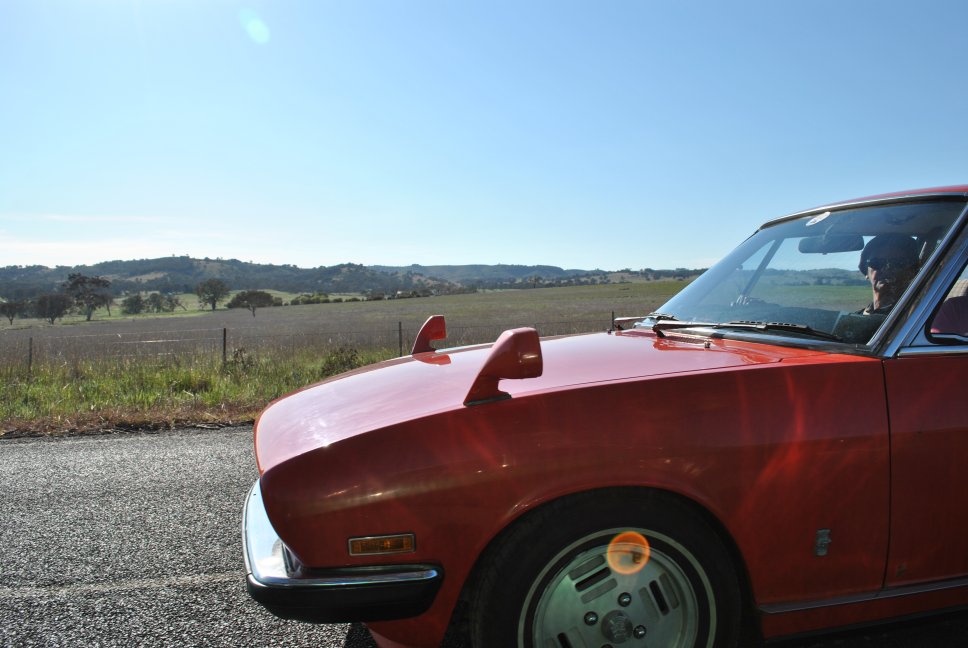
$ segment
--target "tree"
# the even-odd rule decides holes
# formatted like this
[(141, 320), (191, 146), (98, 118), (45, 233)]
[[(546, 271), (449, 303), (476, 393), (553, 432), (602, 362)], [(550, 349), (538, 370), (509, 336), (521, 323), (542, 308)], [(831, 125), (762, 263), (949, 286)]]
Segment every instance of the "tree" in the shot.
[(125, 298), (121, 303), (122, 314), (139, 314), (145, 311), (145, 301), (139, 292)]
[(157, 292), (153, 292), (148, 295), (146, 302), (147, 309), (152, 312), (160, 313), (165, 311), (165, 305), (163, 296)]
[(331, 302), (327, 293), (317, 293), (310, 294), (303, 294), (293, 298), (290, 303), (292, 305), (319, 304)]
[(8, 301), (6, 302), (0, 302), (0, 314), (8, 319), (12, 326), (15, 317), (21, 316), (24, 314), (26, 305), (23, 301)]
[(111, 281), (98, 276), (89, 277), (79, 273), (73, 273), (68, 276), (68, 281), (63, 284), (64, 291), (71, 297), (78, 308), (85, 312), (87, 321), (91, 320), (94, 311), (98, 308), (108, 306), (114, 300), (110, 292)]
[(181, 302), (179, 297), (171, 294), (165, 294), (163, 302), (163, 307), (166, 312), (174, 312), (176, 308), (182, 308), (182, 310), (187, 310)]
[(228, 308), (235, 308), (244, 307), (251, 311), (254, 318), (256, 309), (262, 307), (269, 307), (274, 305), (274, 300), (271, 294), (265, 291), (253, 290), (242, 291), (233, 296), (227, 305)]
[(199, 299), (200, 303), (210, 305), (214, 312), (218, 303), (226, 298), (230, 291), (229, 286), (224, 282), (218, 279), (210, 279), (203, 282), (196, 287), (195, 292)]
[(57, 319), (61, 318), (68, 312), (74, 304), (74, 300), (70, 295), (63, 293), (50, 293), (41, 295), (34, 301), (34, 312), (36, 316), (47, 321), (53, 325)]

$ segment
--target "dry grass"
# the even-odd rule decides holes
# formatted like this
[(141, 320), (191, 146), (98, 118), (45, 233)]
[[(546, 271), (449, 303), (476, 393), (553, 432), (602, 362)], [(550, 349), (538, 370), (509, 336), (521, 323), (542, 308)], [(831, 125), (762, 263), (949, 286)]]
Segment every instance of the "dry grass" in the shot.
[(340, 348), (325, 354), (303, 351), (293, 354), (253, 357), (241, 351), (237, 352), (225, 363), (209, 359), (178, 358), (161, 363), (131, 360), (120, 363), (102, 360), (90, 360), (40, 366), (30, 373), (5, 371), (0, 389), (0, 437), (21, 436), (31, 434), (71, 434), (132, 429), (157, 429), (188, 425), (220, 426), (251, 421), (268, 402), (300, 387), (357, 367), (392, 357), (392, 352), (381, 350), (360, 351)]
[[(248, 311), (218, 311), (199, 317), (96, 321), (85, 325), (8, 328), (0, 332), (0, 438), (28, 434), (61, 434), (132, 429), (156, 429), (186, 425), (223, 425), (250, 421), (273, 398), (342, 371), (398, 355), (402, 330), (404, 354), (408, 351), (421, 323), (433, 313), (447, 316), (447, 347), (493, 340), (506, 328), (534, 325), (543, 336), (606, 329), (612, 316), (641, 315), (655, 309), (686, 284), (664, 281), (599, 286), (506, 291), (405, 300), (297, 306), (262, 309), (253, 318)], [(222, 330), (227, 330), (225, 359), (223, 363)]]

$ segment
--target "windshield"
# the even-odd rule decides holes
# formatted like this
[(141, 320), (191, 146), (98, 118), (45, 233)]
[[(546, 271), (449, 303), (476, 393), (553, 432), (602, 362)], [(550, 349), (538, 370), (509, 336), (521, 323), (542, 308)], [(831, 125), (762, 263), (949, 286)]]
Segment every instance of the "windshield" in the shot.
[(717, 324), (723, 328), (750, 329), (861, 344), (868, 342), (965, 207), (962, 201), (935, 201), (874, 206), (830, 211), (782, 221), (764, 227), (640, 324), (672, 329), (693, 322)]

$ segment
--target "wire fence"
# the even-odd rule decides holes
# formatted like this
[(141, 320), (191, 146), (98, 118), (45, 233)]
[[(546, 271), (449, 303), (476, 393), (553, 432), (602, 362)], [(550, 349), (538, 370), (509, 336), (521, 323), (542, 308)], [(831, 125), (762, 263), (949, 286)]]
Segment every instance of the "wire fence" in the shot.
[[(249, 357), (280, 356), (307, 351), (323, 352), (337, 348), (374, 349), (396, 350), (400, 356), (410, 352), (419, 328), (399, 322), (395, 328), (361, 328), (350, 330), (287, 331), (273, 332), (257, 329), (210, 328), (128, 333), (116, 333), (63, 336), (29, 337), (9, 342), (0, 347), (0, 365), (11, 371), (19, 366), (29, 372), (41, 365), (74, 363), (84, 361), (116, 361), (120, 364), (133, 361), (158, 362), (175, 359), (182, 361), (226, 361), (241, 350)], [(439, 347), (455, 347), (494, 341), (506, 327), (495, 325), (447, 327), (447, 339), (435, 344)], [(604, 330), (612, 326), (612, 319), (537, 322), (532, 325), (543, 336), (583, 333)]]

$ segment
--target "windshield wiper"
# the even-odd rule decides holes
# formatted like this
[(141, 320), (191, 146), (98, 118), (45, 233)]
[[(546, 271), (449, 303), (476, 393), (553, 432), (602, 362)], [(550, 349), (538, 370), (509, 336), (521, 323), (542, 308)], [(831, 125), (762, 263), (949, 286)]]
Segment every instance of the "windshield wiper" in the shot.
[(613, 326), (619, 330), (625, 330), (630, 323), (633, 328), (652, 328), (655, 332), (654, 325), (661, 321), (667, 322), (672, 321), (678, 321), (677, 317), (673, 315), (659, 312), (652, 312), (645, 316), (633, 317), (625, 317), (613, 319)]
[(773, 322), (763, 322), (739, 320), (712, 325), (713, 328), (726, 328), (749, 329), (763, 331), (779, 331), (796, 333), (809, 336), (832, 341), (843, 342), (842, 338), (838, 336), (824, 331), (818, 330), (806, 325), (793, 323)]
[(801, 324), (777, 322), (763, 322), (739, 320), (721, 323), (709, 322), (680, 321), (671, 317), (657, 322), (651, 327), (658, 337), (664, 337), (663, 331), (687, 328), (740, 329), (746, 329), (760, 331), (778, 331), (796, 333), (821, 339), (839, 342), (843, 342), (842, 337)]
[(719, 325), (714, 322), (681, 321), (674, 317), (670, 316), (665, 316), (654, 324), (651, 328), (654, 333), (659, 337), (665, 337), (664, 331), (684, 328), (707, 327), (715, 327)]

